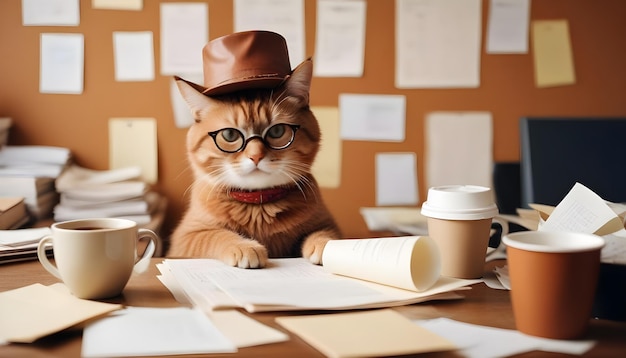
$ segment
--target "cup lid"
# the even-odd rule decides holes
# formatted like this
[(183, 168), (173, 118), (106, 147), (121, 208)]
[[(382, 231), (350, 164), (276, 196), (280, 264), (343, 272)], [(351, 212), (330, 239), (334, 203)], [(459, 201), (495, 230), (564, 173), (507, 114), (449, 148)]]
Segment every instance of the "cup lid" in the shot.
[(427, 201), (423, 203), (421, 210), (421, 214), (427, 217), (448, 220), (477, 220), (495, 217), (498, 213), (497, 205), (493, 202), (493, 198), (491, 189), (487, 187), (472, 185), (450, 185), (446, 186), (433, 187), (429, 189)]

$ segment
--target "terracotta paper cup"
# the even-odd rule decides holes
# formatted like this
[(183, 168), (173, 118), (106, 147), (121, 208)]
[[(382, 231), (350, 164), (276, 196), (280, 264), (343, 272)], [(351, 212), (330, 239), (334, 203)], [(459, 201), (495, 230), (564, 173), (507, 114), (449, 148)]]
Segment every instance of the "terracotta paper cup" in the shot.
[(530, 335), (555, 339), (573, 339), (582, 337), (585, 333), (590, 319), (599, 272), (601, 251), (605, 241), (599, 236), (581, 233), (558, 232), (526, 231), (513, 233), (505, 236), (502, 240), (507, 247), (508, 263), (511, 287), (511, 297), (516, 326), (519, 331)]

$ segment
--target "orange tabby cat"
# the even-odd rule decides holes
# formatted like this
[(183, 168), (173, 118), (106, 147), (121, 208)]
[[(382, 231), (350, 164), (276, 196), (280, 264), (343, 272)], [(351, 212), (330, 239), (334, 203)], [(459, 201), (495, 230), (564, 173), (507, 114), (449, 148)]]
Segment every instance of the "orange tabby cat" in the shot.
[(196, 123), (190, 128), (187, 137), (188, 158), (195, 178), (191, 188), (190, 205), (182, 220), (172, 235), (169, 256), (214, 258), (240, 268), (257, 268), (266, 266), (268, 257), (287, 257), (302, 256), (316, 264), (321, 264), (323, 248), (328, 240), (339, 238), (339, 229), (323, 202), (318, 186), (310, 170), (320, 144), (320, 130), (316, 119), (308, 107), (309, 91), (312, 74), (312, 62), (308, 60), (297, 67), (282, 85), (274, 89), (255, 89), (219, 96), (206, 96), (183, 80), (176, 80), (180, 91), (192, 112)]

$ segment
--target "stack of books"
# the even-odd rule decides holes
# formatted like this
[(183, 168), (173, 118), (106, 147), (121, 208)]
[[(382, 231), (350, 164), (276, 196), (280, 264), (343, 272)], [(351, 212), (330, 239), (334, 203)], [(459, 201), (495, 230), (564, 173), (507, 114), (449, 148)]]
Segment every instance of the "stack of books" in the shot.
[(166, 199), (151, 188), (149, 184), (141, 180), (141, 167), (130, 167), (107, 170), (96, 170), (85, 168), (74, 164), (69, 167), (56, 179), (55, 186), (60, 195), (59, 203), (54, 208), (54, 222), (79, 219), (113, 217), (129, 219), (135, 221), (141, 227), (150, 229), (158, 233), (162, 223), (166, 206)]
[(34, 219), (42, 219), (52, 216), (52, 210), (59, 200), (59, 196), (54, 187), (55, 180), (70, 164), (72, 160), (71, 151), (67, 148), (50, 146), (28, 145), (17, 146), (3, 145), (0, 149), (0, 197), (23, 197), (29, 213)]
[(30, 217), (23, 197), (0, 197), (0, 230), (16, 229), (21, 227), (30, 221)]

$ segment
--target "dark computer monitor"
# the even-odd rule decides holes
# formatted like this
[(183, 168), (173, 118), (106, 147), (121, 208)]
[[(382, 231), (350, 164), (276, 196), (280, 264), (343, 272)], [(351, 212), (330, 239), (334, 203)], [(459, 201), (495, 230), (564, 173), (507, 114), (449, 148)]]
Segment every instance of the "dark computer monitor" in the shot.
[(606, 200), (613, 202), (626, 202), (626, 118), (547, 118), (521, 118), (520, 125), (521, 159), (520, 164), (521, 188), (521, 206), (527, 208), (529, 203), (535, 203), (555, 206), (562, 200), (576, 182), (580, 182)]

